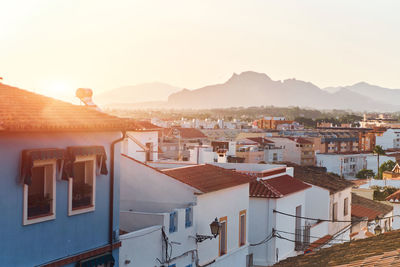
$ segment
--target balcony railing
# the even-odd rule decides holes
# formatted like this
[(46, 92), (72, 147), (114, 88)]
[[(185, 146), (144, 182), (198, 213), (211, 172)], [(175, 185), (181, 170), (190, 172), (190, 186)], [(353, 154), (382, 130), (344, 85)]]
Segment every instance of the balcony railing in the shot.
[(307, 249), (309, 247), (310, 243), (310, 233), (311, 225), (308, 225), (296, 230), (295, 231), (295, 250), (298, 251), (303, 251)]

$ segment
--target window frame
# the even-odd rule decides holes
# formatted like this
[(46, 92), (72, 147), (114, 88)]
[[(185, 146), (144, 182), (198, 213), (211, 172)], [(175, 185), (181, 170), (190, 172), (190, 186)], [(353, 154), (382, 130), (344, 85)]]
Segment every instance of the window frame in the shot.
[[(33, 165), (32, 168), (37, 167), (44, 167), (50, 165), (52, 166), (52, 173), (51, 177), (52, 183), (52, 201), (51, 208), (52, 212), (48, 215), (29, 219), (28, 216), (28, 194), (29, 186), (26, 184), (24, 184), (23, 189), (23, 225), (28, 225), (47, 221), (56, 219), (56, 169), (57, 171), (56, 164), (57, 163), (56, 159), (51, 159), (49, 160), (37, 160), (33, 161)], [(46, 171), (44, 179), (47, 179)]]
[(332, 205), (332, 221), (337, 221), (338, 219), (338, 203), (336, 202), (335, 201)]
[(191, 206), (192, 207), (187, 207), (185, 210), (185, 228), (188, 228), (193, 226), (193, 207)]
[(93, 204), (88, 207), (81, 208), (77, 208), (73, 209), (72, 205), (73, 181), (76, 178), (69, 177), (68, 180), (68, 216), (72, 216), (81, 214), (95, 211), (96, 189), (96, 168), (97, 164), (96, 159), (96, 155), (90, 155), (88, 156), (76, 156), (76, 158), (73, 164), (80, 162), (92, 161), (93, 163), (93, 174), (92, 195), (92, 203)]
[[(173, 211), (169, 213), (169, 233), (174, 233), (178, 231), (178, 213), (177, 211)], [(171, 218), (173, 222), (173, 224), (172, 225), (171, 222)], [(173, 228), (172, 226), (173, 225)]]
[[(238, 239), (239, 247), (246, 245), (247, 241), (247, 210), (243, 210), (239, 212), (239, 237)], [(244, 240), (241, 239), (242, 235), (242, 228), (241, 217), (244, 217)]]
[(347, 197), (345, 198), (344, 199), (344, 216), (347, 216), (348, 214), (349, 198)]
[(225, 240), (224, 245), (225, 251), (222, 251), (221, 248), (221, 233), (220, 231), (219, 238), (219, 242), (218, 251), (219, 249), (218, 255), (221, 256), (226, 255), (228, 253), (227, 242), (228, 237), (227, 226), (227, 216), (225, 216), (219, 219), (220, 224), (221, 222), (221, 231), (222, 229), (222, 223), (225, 223)]

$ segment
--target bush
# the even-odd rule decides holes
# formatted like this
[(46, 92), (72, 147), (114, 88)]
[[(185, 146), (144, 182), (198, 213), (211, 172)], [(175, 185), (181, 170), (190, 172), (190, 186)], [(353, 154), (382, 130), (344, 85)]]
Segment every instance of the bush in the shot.
[(355, 177), (359, 179), (365, 179), (370, 178), (375, 176), (375, 172), (374, 174), (373, 170), (367, 169), (363, 169), (361, 170), (357, 173)]

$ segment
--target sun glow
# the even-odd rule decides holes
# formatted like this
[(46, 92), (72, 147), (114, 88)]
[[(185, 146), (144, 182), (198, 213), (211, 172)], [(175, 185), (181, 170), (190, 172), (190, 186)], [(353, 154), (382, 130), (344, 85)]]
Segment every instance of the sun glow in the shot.
[(75, 91), (77, 87), (70, 84), (70, 83), (63, 81), (52, 81), (46, 83), (42, 86), (41, 87), (41, 93), (48, 96), (58, 99), (66, 101), (71, 102), (74, 100), (75, 96)]

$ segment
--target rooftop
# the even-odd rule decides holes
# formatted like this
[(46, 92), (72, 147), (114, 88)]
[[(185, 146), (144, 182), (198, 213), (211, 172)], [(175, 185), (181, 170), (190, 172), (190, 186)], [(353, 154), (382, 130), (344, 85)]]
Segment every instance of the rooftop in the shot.
[(26, 132), (39, 131), (80, 131), (84, 130), (107, 131), (117, 131), (123, 129), (136, 129), (137, 125), (131, 120), (122, 119), (96, 110), (85, 106), (78, 106), (28, 91), (0, 83), (0, 132), (9, 131), (15, 132), (20, 131)]
[(288, 175), (283, 175), (274, 178), (262, 180), (254, 181), (250, 182), (250, 197), (267, 198), (278, 198), (310, 188), (311, 186), (299, 180)]
[(386, 216), (385, 215), (393, 210), (393, 207), (389, 205), (376, 201), (366, 198), (360, 196), (354, 193), (352, 193), (352, 197), (351, 212), (352, 217), (363, 218), (367, 217), (369, 221), (370, 220), (374, 220), (377, 216), (382, 217)]
[(201, 131), (197, 129), (193, 128), (174, 127), (172, 128), (164, 128), (163, 131), (164, 135), (168, 135), (166, 136), (172, 135), (173, 137), (174, 133), (173, 132), (175, 128), (179, 133), (180, 137), (184, 139), (198, 139), (207, 138), (207, 136)]
[(212, 165), (208, 164), (199, 165), (169, 169), (163, 170), (162, 172), (170, 176), (199, 190), (204, 193), (207, 193), (224, 189), (248, 183), (255, 179), (250, 176), (239, 173), (233, 170), (230, 170)]
[(276, 264), (275, 266), (287, 267), (298, 266), (376, 266), (375, 264), (379, 263), (379, 266), (400, 266), (400, 243), (398, 242), (400, 239), (400, 231), (392, 231), (376, 236), (335, 245), (320, 250), (314, 253), (306, 254), (289, 258)]
[(386, 200), (392, 202), (400, 202), (400, 190), (397, 191), (387, 197)]
[(321, 168), (317, 168), (306, 166), (302, 166), (289, 162), (285, 164), (289, 167), (294, 167), (294, 177), (307, 183), (324, 188), (330, 191), (331, 194), (338, 192), (355, 185), (351, 182), (337, 176), (328, 173)]

